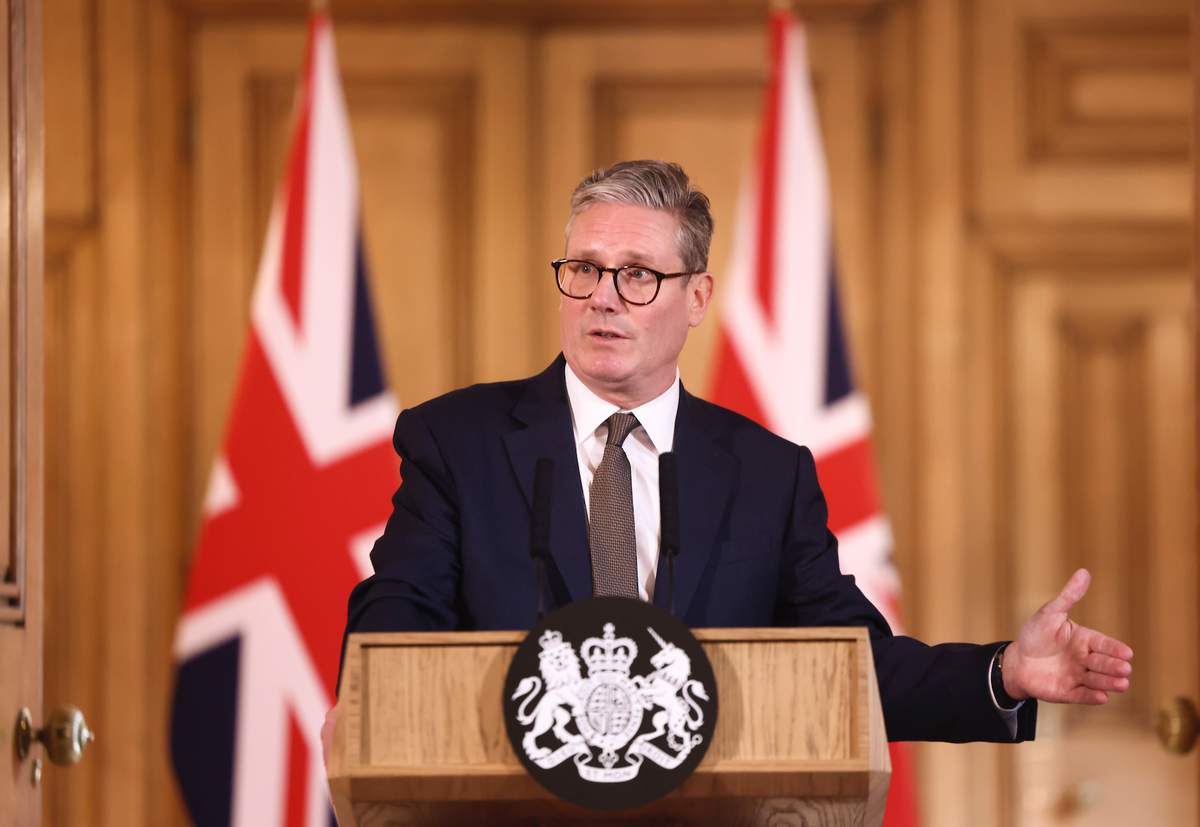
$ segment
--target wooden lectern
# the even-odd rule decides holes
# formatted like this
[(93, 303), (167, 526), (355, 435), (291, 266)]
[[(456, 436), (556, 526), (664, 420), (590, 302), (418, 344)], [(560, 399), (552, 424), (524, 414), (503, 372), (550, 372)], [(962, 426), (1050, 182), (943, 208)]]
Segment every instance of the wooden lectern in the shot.
[(552, 797), (527, 774), (510, 745), (503, 718), (501, 695), (508, 667), (524, 632), (352, 634), (343, 666), (343, 686), (327, 775), (340, 827), (420, 825), (490, 827), (620, 823), (667, 825), (880, 825), (891, 771), (881, 706), (867, 630), (860, 628), (694, 630), (713, 666), (719, 694), (719, 714), (713, 741), (697, 770), (676, 792), (640, 809), (614, 813), (585, 810)]

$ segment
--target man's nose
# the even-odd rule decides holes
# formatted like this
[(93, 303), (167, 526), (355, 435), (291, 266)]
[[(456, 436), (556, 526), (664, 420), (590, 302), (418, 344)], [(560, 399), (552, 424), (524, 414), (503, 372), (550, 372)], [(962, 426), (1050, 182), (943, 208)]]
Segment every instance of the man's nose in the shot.
[(590, 297), (590, 301), (596, 306), (607, 309), (620, 309), (624, 303), (616, 288), (616, 273), (612, 271), (603, 271), (597, 284)]

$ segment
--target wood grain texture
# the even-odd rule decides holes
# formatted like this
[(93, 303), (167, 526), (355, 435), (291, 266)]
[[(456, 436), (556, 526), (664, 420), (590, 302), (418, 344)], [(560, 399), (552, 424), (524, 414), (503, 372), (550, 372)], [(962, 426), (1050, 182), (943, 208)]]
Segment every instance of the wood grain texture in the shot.
[[(1189, 62), (1194, 78), (1200, 77), (1200, 0), (1192, 0), (1189, 46)], [(1192, 163), (1192, 251), (1200, 251), (1200, 163)], [(1200, 82), (1193, 81), (1192, 96), (1191, 145), (1194, 149), (1200, 146)], [(1193, 335), (1192, 347), (1193, 369), (1191, 391), (1193, 400), (1200, 398), (1200, 338)], [(1191, 583), (1184, 586), (1190, 593), (1196, 627), (1200, 629), (1200, 577), (1196, 577)], [(1194, 255), (1191, 263), (1193, 295), (1200, 295), (1200, 255)], [(1190, 542), (1197, 551), (1192, 558), (1200, 558), (1200, 523), (1199, 521), (1188, 538), (1182, 538), (1185, 543)], [(1192, 430), (1193, 448), (1200, 443), (1200, 409), (1193, 412), (1195, 426)], [(1192, 699), (1200, 699), (1200, 672), (1190, 687)], [(1200, 484), (1194, 491), (1190, 506), (1194, 512), (1200, 509)], [(1192, 783), (1200, 789), (1200, 763), (1192, 774)], [(1200, 327), (1193, 321), (1193, 331)], [(1193, 318), (1200, 314), (1194, 311)]]
[(547, 827), (580, 824), (596, 827), (615, 825), (642, 827), (685, 827), (709, 824), (725, 827), (856, 827), (863, 824), (879, 824), (866, 818), (864, 806), (859, 801), (825, 798), (715, 798), (699, 800), (674, 800), (670, 797), (659, 803), (617, 814), (586, 810), (557, 801), (481, 803), (458, 802), (447, 805), (367, 803), (357, 805), (354, 810), (357, 827), (457, 827), (466, 823), (478, 827)]
[(1115, 20), (1108, 23), (1093, 22), (1031, 21), (1024, 35), (1026, 62), (1024, 99), (1028, 108), (1028, 150), (1035, 160), (1095, 160), (1113, 162), (1166, 160), (1186, 161), (1189, 153), (1190, 77), (1187, 55), (1188, 20), (1181, 17), (1159, 21)]
[[(1148, 303), (1168, 307), (1162, 280), (1190, 266), (1191, 170), (1180, 152), (1179, 127), (1186, 112), (1178, 46), (1186, 37), (1187, 4), (1174, 0), (1091, 0), (986, 0), (970, 3), (919, 2), (916, 65), (939, 62), (947, 75), (918, 78), (916, 124), (923, 162), (914, 179), (919, 206), (912, 238), (919, 240), (917, 325), (926, 347), (912, 363), (923, 384), (936, 385), (915, 410), (918, 475), (959, 484), (918, 487), (914, 559), (905, 587), (910, 629), (925, 641), (1011, 639), (1022, 621), (1069, 575), (1068, 548), (1098, 572), (1078, 614), (1101, 628), (1128, 628), (1144, 593), (1168, 595), (1189, 616), (1195, 579), (1191, 507), (1175, 493), (1192, 487), (1193, 446), (1156, 399), (1172, 398), (1182, 413), (1192, 405), (1178, 385), (1193, 373), (1178, 344), (1180, 320), (1148, 322), (1146, 351), (1076, 344), (1101, 341), (1074, 328), (1144, 319)], [(1114, 732), (1108, 745), (1077, 727), (1099, 731), (1111, 721), (1106, 710), (1073, 710), (1065, 718), (1046, 706), (1036, 744), (1016, 749), (985, 745), (921, 745), (924, 822), (930, 827), (1123, 823), (1131, 819), (1168, 823), (1196, 823), (1195, 784), (1182, 780), (1193, 770), (1165, 765)], [(1191, 634), (1191, 622), (1157, 626), (1138, 650), (1133, 698), (1160, 680), (1153, 653)], [(1100, 782), (1104, 805), (1080, 811), (1072, 798), (1084, 778)], [(1178, 538), (1183, 553), (1156, 560), (1158, 531)], [(1139, 432), (1144, 451), (1098, 439), (1097, 434)], [(1141, 560), (1137, 578), (1118, 574), (1128, 553)], [(1148, 473), (1159, 476), (1139, 493), (1134, 486)], [(1147, 438), (1179, 446), (1162, 453)], [(1087, 295), (1092, 309), (1066, 306)], [(1131, 526), (1152, 525), (1131, 542)], [(1115, 717), (1127, 698), (1109, 704)]]
[[(357, 634), (352, 637), (347, 651), (339, 717), (329, 769), (330, 785), (341, 816), (360, 819), (359, 823), (435, 823), (479, 812), (461, 801), (522, 802), (498, 807), (490, 818), (554, 820), (558, 804), (526, 773), (509, 744), (500, 700), (509, 665), (524, 632), (500, 633)], [(697, 770), (664, 805), (653, 805), (646, 816), (685, 818), (704, 809), (674, 810), (674, 799), (748, 799), (728, 810), (729, 823), (755, 824), (828, 809), (826, 803), (771, 805), (759, 799), (833, 798), (843, 802), (814, 823), (878, 823), (891, 770), (868, 638), (863, 629), (697, 630), (713, 665), (721, 707), (713, 742)], [(868, 811), (878, 820), (864, 822)]]
[[(23, 136), (16, 134), (14, 110), (23, 97), (13, 75), (14, 46), (20, 47), (10, 38), (0, 38), (0, 63), (4, 68), (0, 85), (0, 151), (9, 161), (0, 172), (0, 250), (4, 289), (0, 291), (0, 337), (6, 356), (0, 360), (0, 468), (9, 469), (0, 476), (0, 579), (7, 587), (8, 595), (0, 604), (0, 622), (19, 624), (24, 616), (25, 565), (23, 549), (13, 541), (12, 462), (15, 446), (12, 431), (15, 416), (16, 388), (14, 382), (15, 342), (13, 338), (13, 298), (19, 277), (16, 265), (20, 241), (14, 233), (13, 218), (21, 181), (14, 173), (15, 151)], [(12, 13), (19, 10), (19, 3), (16, 8), (5, 7), (2, 23), (6, 32), (10, 30)]]
[[(340, 20), (408, 24), (451, 23), (551, 25), (676, 25), (761, 23), (769, 7), (769, 0), (656, 0), (652, 3), (635, 0), (341, 0), (333, 9)], [(181, 6), (196, 15), (231, 18), (278, 18), (300, 20), (307, 14), (309, 6), (304, 0), (185, 0)], [(862, 18), (885, 7), (895, 0), (795, 0), (794, 8), (807, 19), (832, 19)]]
[(181, 212), (185, 153), (182, 67), (189, 56), (175, 10), (166, 2), (127, 3), (53, 0), (46, 43), (54, 97), (47, 126), (52, 184), (48, 189), (47, 278), (47, 500), (47, 706), (78, 705), (100, 738), (82, 763), (68, 772), (47, 770), (42, 782), (46, 823), (64, 827), (111, 823), (182, 824), (178, 794), (168, 755), (169, 705), (174, 679), (171, 646), (198, 511), (185, 448), (193, 414), (187, 358), (191, 322), (184, 311), (190, 276), (185, 260), (187, 216)]
[(1009, 324), (1006, 340), (1012, 381), (1021, 393), (1011, 393), (1010, 555), (1013, 562), (1013, 615), (1023, 616), (1057, 592), (1074, 567), (1085, 566), (1094, 573), (1093, 586), (1073, 615), (1081, 624), (1110, 631), (1130, 643), (1137, 654), (1137, 676), (1130, 692), (1112, 698), (1102, 708), (1048, 707), (1039, 722), (1039, 749), (1014, 755), (1017, 782), (1030, 791), (1019, 811), (1022, 824), (1050, 824), (1069, 803), (1076, 778), (1090, 778), (1107, 790), (1135, 778), (1139, 794), (1117, 797), (1091, 819), (1117, 825), (1146, 812), (1154, 823), (1184, 823), (1196, 807), (1196, 789), (1190, 785), (1195, 758), (1177, 760), (1158, 749), (1149, 723), (1159, 700), (1195, 683), (1196, 662), (1172, 653), (1196, 648), (1197, 629), (1187, 605), (1196, 570), (1185, 546), (1195, 527), (1188, 490), (1195, 471), (1191, 433), (1194, 405), (1190, 395), (1191, 285), (1186, 267), (1108, 266), (1091, 273), (1045, 264), (1007, 273)]
[(3, 99), (0, 133), (6, 167), (0, 179), (0, 278), (4, 319), (0, 327), (0, 406), (3, 512), (0, 554), (0, 578), (12, 587), (0, 600), (0, 744), (0, 826), (5, 827), (37, 827), (41, 820), (40, 792), (32, 782), (33, 760), (42, 753), (39, 747), (19, 763), (13, 744), (18, 710), (28, 707), (35, 727), (43, 721), (43, 446), (44, 354), (43, 295), (44, 195), (42, 35), (42, 12), (39, 0), (11, 0), (0, 7), (0, 58), (0, 95)]
[(1138, 655), (1133, 689), (1100, 708), (1044, 706), (1034, 749), (1004, 750), (995, 759), (1001, 782), (1012, 791), (1010, 823), (1051, 826), (1079, 809), (1073, 798), (1080, 779), (1090, 779), (1106, 792), (1106, 805), (1080, 813), (1080, 823), (1114, 825), (1145, 816), (1155, 823), (1190, 823), (1196, 811), (1193, 759), (1172, 760), (1154, 745), (1145, 709), (1172, 686), (1191, 686), (1196, 664), (1165, 653), (1194, 649), (1197, 630), (1190, 611), (1196, 564), (1190, 550), (1195, 515), (1188, 492), (1194, 475), (1189, 226), (1173, 223), (1071, 221), (987, 224), (976, 237), (971, 317), (979, 321), (971, 340), (973, 374), (987, 415), (973, 421), (972, 440), (992, 439), (988, 463), (978, 466), (993, 491), (977, 525), (989, 552), (1005, 563), (999, 608), (1002, 628), (1012, 628), (1058, 589), (1075, 566), (1086, 565), (1094, 574), (1092, 589), (1072, 615), (1077, 621), (1129, 639)]
[[(1192, 26), (1189, 33), (1189, 63), (1192, 68), (1192, 151), (1200, 147), (1200, 79), (1200, 46), (1200, 0), (1192, 0)], [(1192, 251), (1200, 250), (1200, 163), (1192, 163)], [(1200, 336), (1192, 336), (1192, 400), (1200, 400)], [(1193, 601), (1192, 617), (1196, 628), (1200, 629), (1200, 577), (1194, 577), (1193, 581), (1183, 586)], [(1200, 255), (1192, 253), (1192, 295), (1200, 295)], [(1194, 550), (1193, 559), (1200, 559), (1200, 521), (1193, 527), (1191, 536), (1183, 539), (1183, 543), (1191, 543)], [(1192, 432), (1192, 446), (1194, 455), (1196, 445), (1200, 444), (1200, 408), (1192, 412), (1195, 423)], [(1200, 699), (1200, 670), (1190, 686), (1192, 700)], [(1200, 486), (1195, 486), (1190, 507), (1194, 514), (1200, 505)], [(1200, 790), (1200, 762), (1192, 774), (1192, 784)], [(1193, 331), (1200, 327), (1195, 321), (1199, 313), (1193, 310)]]
[[(936, 641), (970, 639), (969, 624), (989, 594), (988, 583), (976, 580), (966, 535), (970, 526), (958, 499), (969, 487), (970, 472), (960, 448), (969, 421), (960, 402), (966, 397), (963, 342), (967, 332), (961, 322), (966, 286), (962, 277), (966, 252), (963, 233), (968, 203), (965, 156), (969, 148), (965, 110), (969, 77), (963, 72), (968, 46), (965, 37), (967, 4), (951, 0), (923, 0), (914, 6), (912, 66), (912, 251), (914, 275), (912, 309), (914, 323), (912, 407), (915, 446), (913, 492), (912, 577), (904, 582), (906, 631), (922, 639)], [(972, 801), (972, 765), (964, 749), (922, 744), (917, 750), (923, 823), (930, 827), (986, 824), (991, 808)]]
[(969, 149), (976, 178), (974, 208), (987, 218), (1137, 217), (1146, 220), (1184, 219), (1190, 212), (1191, 186), (1187, 153), (1188, 84), (1186, 58), (1187, 6), (1182, 0), (1153, 0), (1139, 4), (1125, 0), (1101, 0), (1083, 5), (1064, 0), (1035, 3), (1018, 0), (989, 0), (974, 7), (970, 22), (972, 100), (981, 103), (966, 110), (973, 130)]

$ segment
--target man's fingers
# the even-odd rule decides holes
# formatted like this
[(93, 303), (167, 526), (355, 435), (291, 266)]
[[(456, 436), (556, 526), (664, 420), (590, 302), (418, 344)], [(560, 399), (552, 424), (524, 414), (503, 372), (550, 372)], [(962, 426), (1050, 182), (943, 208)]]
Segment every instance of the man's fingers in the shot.
[(1084, 596), (1090, 584), (1090, 573), (1085, 569), (1081, 568), (1075, 572), (1065, 585), (1059, 595), (1044, 605), (1042, 611), (1060, 614), (1065, 614)]
[(1129, 686), (1128, 678), (1106, 675), (1088, 671), (1082, 678), (1083, 685), (1089, 689), (1107, 692), (1125, 692)]
[(323, 759), (326, 766), (328, 765), (332, 747), (333, 732), (338, 715), (338, 709), (336, 705), (327, 713), (320, 733)]
[(1106, 692), (1083, 687), (1079, 687), (1068, 694), (1067, 702), (1086, 705), (1097, 705), (1104, 704), (1108, 699)]
[(1087, 643), (1090, 651), (1127, 661), (1133, 657), (1133, 651), (1129, 646), (1120, 641), (1097, 632), (1093, 632)]
[(1087, 656), (1085, 663), (1086, 667), (1090, 672), (1118, 677), (1128, 677), (1132, 671), (1132, 665), (1126, 660), (1094, 652)]

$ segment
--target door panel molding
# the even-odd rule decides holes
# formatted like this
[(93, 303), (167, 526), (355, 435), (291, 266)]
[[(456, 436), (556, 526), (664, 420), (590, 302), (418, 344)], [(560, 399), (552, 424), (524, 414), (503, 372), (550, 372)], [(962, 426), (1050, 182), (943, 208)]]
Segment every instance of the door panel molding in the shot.
[[(970, 544), (995, 582), (997, 632), (1005, 635), (1058, 590), (1072, 570), (1084, 564), (1094, 572), (1093, 587), (1073, 615), (1077, 621), (1127, 640), (1138, 654), (1133, 689), (1099, 708), (1041, 706), (1036, 749), (1011, 752), (1001, 767), (1013, 792), (1013, 824), (1049, 825), (1072, 808), (1078, 783), (1097, 784), (1108, 793), (1106, 815), (1118, 823), (1130, 817), (1175, 824), (1196, 808), (1193, 766), (1161, 752), (1152, 731), (1152, 715), (1163, 695), (1194, 684), (1196, 664), (1176, 656), (1197, 647), (1196, 623), (1180, 622), (1179, 606), (1188, 602), (1195, 575), (1190, 538), (1196, 529), (1190, 494), (1194, 478), (1190, 226), (1183, 223), (1031, 223), (982, 228), (974, 234), (971, 316), (972, 410), (991, 412), (970, 421), (971, 454), (984, 459), (973, 472), (968, 508), (981, 517)], [(1120, 795), (1130, 777), (1138, 778), (1139, 796)]]

